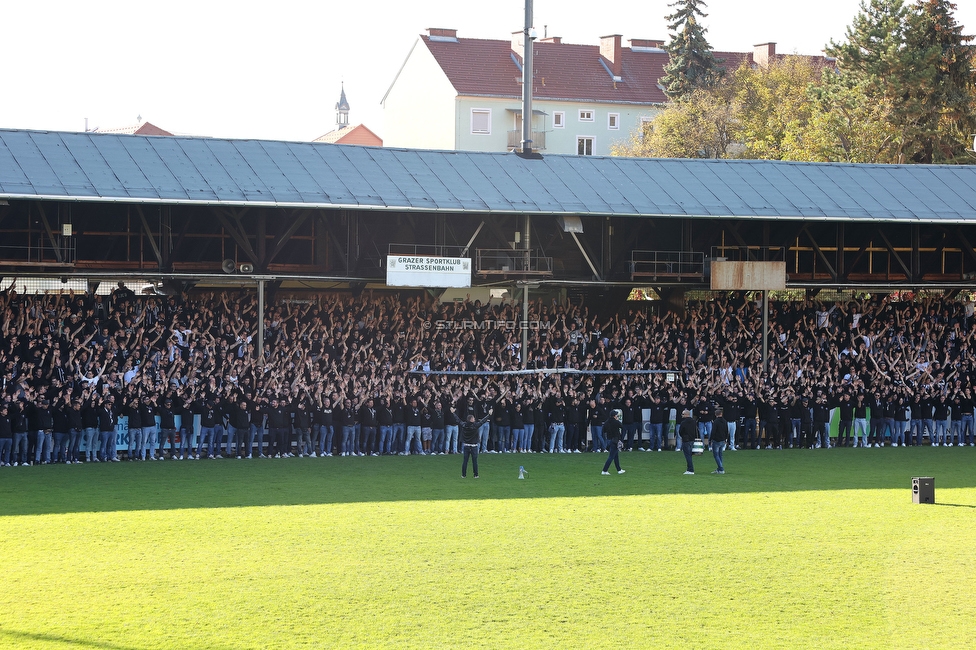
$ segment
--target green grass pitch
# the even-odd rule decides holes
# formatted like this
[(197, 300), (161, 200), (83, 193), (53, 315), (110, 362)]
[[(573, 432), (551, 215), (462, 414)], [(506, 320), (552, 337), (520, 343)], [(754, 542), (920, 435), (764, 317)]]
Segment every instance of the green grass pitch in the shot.
[[(625, 475), (600, 476), (604, 455), (481, 455), (481, 478), (460, 480), (460, 457), (348, 458), (136, 463), (3, 468), (0, 477), (0, 647), (85, 649), (388, 648), (976, 648), (976, 449), (899, 448), (726, 452), (726, 476), (714, 476), (711, 455), (696, 458), (697, 476), (683, 476), (683, 456), (676, 452), (622, 454)], [(913, 505), (910, 488), (912, 476), (935, 476), (937, 505)], [(529, 471), (527, 480), (517, 480), (519, 464)]]

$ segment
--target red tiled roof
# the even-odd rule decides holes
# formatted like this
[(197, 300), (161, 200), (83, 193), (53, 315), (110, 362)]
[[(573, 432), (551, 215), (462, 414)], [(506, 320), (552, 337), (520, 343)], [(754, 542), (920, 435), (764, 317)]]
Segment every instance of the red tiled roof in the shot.
[[(535, 71), (533, 96), (538, 99), (654, 104), (667, 102), (667, 98), (658, 84), (669, 56), (663, 51), (635, 51), (628, 47), (622, 47), (622, 81), (615, 82), (601, 61), (600, 46), (537, 42), (534, 46), (534, 65)], [(455, 41), (444, 39), (431, 40), (426, 34), (421, 37), (459, 95), (521, 98), (521, 71), (512, 58), (512, 41), (459, 38)], [(716, 58), (725, 60), (724, 65), (730, 72), (746, 61), (753, 63), (753, 53), (713, 52)]]
[(382, 139), (364, 125), (360, 124), (352, 127), (346, 127), (328, 132), (312, 141), (339, 144), (346, 144), (381, 147), (383, 143)]
[(174, 134), (164, 130), (148, 122), (144, 122), (138, 125), (108, 129), (97, 129), (100, 133), (123, 134), (131, 134), (151, 136), (173, 136)]

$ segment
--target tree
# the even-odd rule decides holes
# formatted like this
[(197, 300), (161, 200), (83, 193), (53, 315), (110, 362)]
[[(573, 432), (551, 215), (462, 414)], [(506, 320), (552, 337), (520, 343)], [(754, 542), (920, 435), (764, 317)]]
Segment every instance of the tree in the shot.
[[(913, 116), (919, 112), (912, 104), (908, 86), (921, 74), (913, 65), (918, 54), (905, 49), (905, 33), (908, 11), (902, 0), (862, 0), (859, 12), (846, 30), (846, 39), (840, 43), (831, 41), (826, 50), (827, 54), (836, 57), (840, 77), (831, 89), (841, 91), (838, 97), (843, 101), (851, 100), (853, 91), (862, 94), (864, 102), (872, 102), (891, 107), (889, 115), (895, 134), (890, 143), (894, 158), (883, 162), (898, 162), (903, 159), (905, 148), (914, 137)], [(834, 95), (828, 92), (820, 96), (829, 103)], [(828, 113), (836, 107), (825, 105)]]
[(742, 156), (747, 158), (768, 159), (803, 159), (804, 153), (803, 134), (816, 107), (810, 100), (809, 89), (819, 83), (823, 66), (810, 57), (786, 56), (770, 61), (768, 65), (753, 67), (745, 63), (733, 73), (731, 93), (734, 117), (734, 139), (742, 144)]
[(668, 28), (671, 33), (671, 38), (666, 48), (670, 58), (664, 68), (665, 76), (660, 80), (668, 97), (673, 100), (679, 99), (688, 95), (699, 89), (707, 88), (713, 85), (724, 75), (725, 69), (720, 65), (723, 61), (715, 59), (705, 36), (706, 29), (700, 25), (700, 19), (708, 16), (701, 11), (707, 4), (702, 0), (676, 0), (668, 5), (675, 11), (666, 17), (669, 22)]
[(894, 108), (889, 101), (870, 97), (865, 88), (852, 80), (850, 76), (841, 75), (834, 69), (824, 69), (820, 83), (808, 88), (811, 110), (807, 123), (793, 135), (789, 154), (783, 158), (800, 161), (864, 163), (888, 163), (897, 161), (901, 147), (899, 143), (900, 131), (894, 123)]
[(974, 37), (962, 35), (962, 26), (956, 23), (953, 13), (957, 6), (948, 0), (918, 0), (909, 15), (906, 32), (906, 48), (917, 53), (922, 72), (920, 83), (912, 88), (913, 104), (918, 112), (912, 160), (921, 163), (953, 161), (963, 155), (976, 121), (974, 117), (973, 89), (976, 84), (975, 59), (971, 45), (967, 45)]
[(837, 58), (842, 98), (850, 99), (850, 90), (856, 89), (869, 105), (858, 110), (871, 113), (879, 106), (884, 108), (893, 131), (886, 147), (892, 154), (889, 162), (942, 162), (955, 160), (964, 151), (966, 138), (973, 125), (972, 87), (976, 80), (971, 49), (965, 44), (973, 38), (964, 36), (952, 13), (956, 6), (947, 0), (918, 0), (909, 7), (901, 0), (862, 0), (859, 13), (847, 30), (845, 42), (830, 44), (826, 52)]
[(632, 133), (628, 142), (611, 145), (611, 155), (625, 156), (677, 158), (724, 158), (733, 139), (731, 122), (732, 114), (731, 106), (727, 94), (713, 90), (697, 89), (681, 100), (670, 104), (650, 122), (644, 123), (637, 132)]
[[(687, 86), (655, 120), (612, 151), (617, 155), (676, 157), (730, 157), (863, 163), (932, 163), (973, 161), (965, 152), (976, 129), (976, 53), (952, 15), (956, 6), (949, 0), (914, 0), (910, 7), (902, 0), (863, 0), (841, 43), (831, 42), (827, 50), (836, 62), (805, 57), (780, 57), (761, 67), (745, 64), (730, 75), (698, 87)], [(671, 18), (693, 25), (700, 14), (697, 3), (686, 1)], [(675, 75), (673, 89), (688, 81), (688, 76)]]

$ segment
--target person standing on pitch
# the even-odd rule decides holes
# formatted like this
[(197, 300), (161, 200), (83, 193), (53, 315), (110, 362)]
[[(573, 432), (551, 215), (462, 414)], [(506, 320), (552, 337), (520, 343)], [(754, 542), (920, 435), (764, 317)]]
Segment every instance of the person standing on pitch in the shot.
[(682, 419), (678, 427), (678, 436), (681, 441), (681, 449), (686, 459), (687, 467), (684, 475), (693, 475), (694, 471), (692, 454), (693, 450), (693, 442), (696, 438), (698, 434), (698, 426), (692, 415), (690, 410), (686, 409), (682, 411)]
[(720, 407), (715, 410), (715, 419), (712, 425), (711, 446), (713, 455), (717, 464), (717, 469), (711, 472), (717, 474), (725, 474), (723, 462), (723, 453), (729, 438), (729, 432), (728, 423), (724, 417), (724, 410)]
[(608, 457), (603, 468), (602, 475), (609, 475), (609, 466), (614, 463), (618, 474), (622, 474), (626, 471), (621, 468), (619, 460), (619, 450), (623, 446), (620, 439), (622, 430), (620, 409), (615, 409), (611, 411), (610, 417), (603, 425), (603, 436), (606, 441), (609, 452)]
[(465, 421), (461, 423), (459, 430), (463, 448), (462, 478), (466, 478), (467, 466), (469, 458), (471, 458), (474, 472), (474, 478), (479, 478), (478, 461), (479, 446), (481, 441), (480, 428), (485, 423), (491, 418), (493, 409), (489, 408), (488, 412), (480, 420), (476, 420), (474, 414), (469, 412)]

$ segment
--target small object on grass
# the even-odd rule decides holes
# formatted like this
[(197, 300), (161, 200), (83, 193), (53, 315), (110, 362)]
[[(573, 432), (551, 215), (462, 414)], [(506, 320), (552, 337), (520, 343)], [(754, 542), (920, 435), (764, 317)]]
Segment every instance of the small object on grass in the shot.
[(525, 467), (520, 465), (519, 468), (519, 472), (518, 479), (525, 479), (528, 473), (524, 468)]

